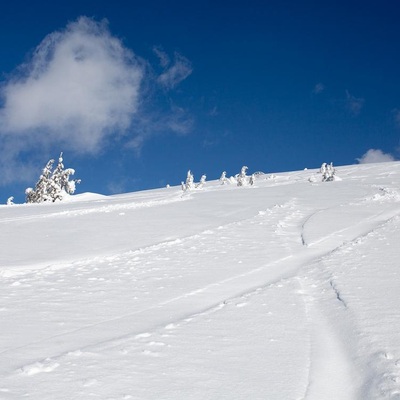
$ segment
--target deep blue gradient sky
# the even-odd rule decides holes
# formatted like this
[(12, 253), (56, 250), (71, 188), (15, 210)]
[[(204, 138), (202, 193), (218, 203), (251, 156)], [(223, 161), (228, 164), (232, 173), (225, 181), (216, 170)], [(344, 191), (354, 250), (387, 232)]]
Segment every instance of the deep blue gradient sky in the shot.
[[(398, 26), (400, 7), (397, 1), (245, 1), (105, 1), (75, 0), (52, 2), (15, 1), (0, 5), (0, 63), (3, 116), (0, 120), (1, 174), (8, 176), (0, 181), (0, 202), (4, 203), (12, 194), (18, 202), (24, 202), (24, 188), (34, 185), (42, 168), (49, 158), (57, 158), (60, 151), (64, 151), (65, 165), (74, 168), (82, 182), (76, 192), (118, 193), (178, 184), (185, 179), (187, 170), (191, 168), (197, 181), (205, 173), (209, 179), (217, 179), (224, 169), (230, 175), (238, 173), (242, 165), (249, 165), (249, 171), (275, 172), (318, 167), (325, 161), (337, 165), (353, 164), (370, 149), (378, 149), (389, 158), (399, 159), (400, 119), (400, 30)], [(73, 146), (56, 130), (67, 127), (48, 126), (46, 119), (66, 121), (66, 125), (77, 131), (81, 125), (69, 113), (67, 119), (52, 117), (53, 107), (41, 108), (44, 117), (36, 115), (31, 123), (7, 125), (10, 112), (23, 122), (30, 108), (24, 104), (35, 104), (36, 98), (27, 88), (19, 97), (19, 108), (10, 108), (9, 82), (26, 83), (26, 74), (19, 69), (22, 63), (31, 63), (33, 53), (47, 35), (57, 31), (63, 32), (68, 24), (76, 22), (80, 16), (87, 16), (95, 25), (107, 18), (109, 35), (135, 54), (142, 76), (136, 105), (128, 123), (123, 126), (107, 125), (96, 146), (86, 146), (85, 129), (75, 134)], [(67, 101), (70, 93), (53, 84), (54, 92), (49, 104), (60, 98)], [(57, 76), (68, 86), (69, 75), (64, 72)], [(113, 107), (126, 107), (127, 101), (115, 102)], [(161, 80), (168, 71), (170, 81)], [(30, 130), (40, 137), (37, 142)], [(79, 150), (79, 136), (83, 144)], [(179, 70), (173, 75), (173, 66)], [(116, 97), (113, 91), (108, 98)]]

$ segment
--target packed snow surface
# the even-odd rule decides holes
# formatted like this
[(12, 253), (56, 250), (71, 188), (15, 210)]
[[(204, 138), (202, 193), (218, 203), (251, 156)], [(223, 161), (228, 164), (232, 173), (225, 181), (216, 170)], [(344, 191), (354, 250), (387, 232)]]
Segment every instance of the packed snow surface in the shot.
[(207, 182), (202, 189), (183, 192), (175, 187), (108, 197), (92, 194), (76, 195), (69, 201), (51, 204), (0, 206), (0, 399), (70, 400), (75, 399), (192, 399), (295, 400), (400, 399), (400, 162), (342, 167), (337, 169), (337, 181), (322, 182), (317, 170), (257, 176), (253, 186), (238, 187), (230, 183)]

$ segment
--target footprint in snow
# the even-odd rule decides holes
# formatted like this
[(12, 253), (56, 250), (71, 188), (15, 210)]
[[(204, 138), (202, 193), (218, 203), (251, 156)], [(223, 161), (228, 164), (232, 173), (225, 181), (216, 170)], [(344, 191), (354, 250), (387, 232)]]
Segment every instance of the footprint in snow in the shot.
[(393, 354), (389, 352), (384, 352), (382, 355), (383, 357), (389, 360), (393, 359)]

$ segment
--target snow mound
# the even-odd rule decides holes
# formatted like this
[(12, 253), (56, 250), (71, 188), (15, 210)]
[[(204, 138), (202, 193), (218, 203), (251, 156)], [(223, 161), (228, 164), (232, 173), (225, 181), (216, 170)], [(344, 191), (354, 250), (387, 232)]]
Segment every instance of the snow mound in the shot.
[(66, 195), (64, 196), (62, 201), (65, 202), (74, 202), (83, 201), (87, 202), (88, 201), (92, 201), (103, 200), (108, 198), (108, 196), (90, 192), (86, 192), (82, 193), (73, 195)]

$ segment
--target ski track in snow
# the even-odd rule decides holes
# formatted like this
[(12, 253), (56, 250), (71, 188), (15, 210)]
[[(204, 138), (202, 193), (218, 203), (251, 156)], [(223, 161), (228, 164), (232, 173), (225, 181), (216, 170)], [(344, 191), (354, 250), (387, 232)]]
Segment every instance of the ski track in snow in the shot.
[[(250, 219), (218, 227), (214, 232), (208, 230), (190, 237), (162, 243), (138, 250), (103, 258), (96, 257), (92, 259), (74, 262), (72, 266), (75, 274), (92, 274), (92, 266), (101, 263), (115, 264), (118, 266), (143, 264), (146, 268), (144, 272), (157, 271), (161, 269), (155, 266), (149, 269), (149, 265), (152, 261), (141, 261), (146, 258), (153, 260), (155, 254), (159, 254), (156, 258), (163, 262), (170, 259), (170, 253), (185, 254), (187, 259), (201, 257), (202, 252), (209, 252), (210, 243), (220, 243), (225, 260), (239, 265), (243, 263), (238, 257), (230, 243), (234, 243), (234, 247), (244, 248), (246, 244), (234, 241), (232, 236), (240, 237), (242, 232), (248, 229), (249, 225), (264, 232), (266, 224), (278, 235), (282, 235), (284, 230), (292, 220), (301, 219), (301, 215), (295, 211), (286, 215), (287, 209), (291, 210), (295, 208), (292, 201), (277, 207), (262, 212)], [(3, 358), (8, 352), (15, 358), (17, 350), (23, 355), (30, 349), (38, 347), (45, 342), (48, 349), (55, 348), (60, 349), (59, 341), (72, 342), (82, 335), (82, 331), (88, 332), (87, 336), (91, 337), (90, 331), (101, 331), (105, 337), (103, 341), (114, 340), (114, 324), (118, 322), (126, 324), (124, 337), (140, 332), (131, 333), (132, 320), (141, 315), (148, 314), (153, 310), (157, 311), (161, 308), (168, 310), (162, 313), (173, 315), (176, 309), (185, 310), (185, 305), (180, 303), (189, 302), (187, 314), (179, 312), (178, 316), (172, 318), (174, 322), (187, 318), (195, 314), (202, 313), (219, 306), (220, 302), (226, 301), (231, 297), (247, 293), (248, 289), (243, 288), (243, 279), (249, 279), (250, 290), (257, 286), (258, 275), (264, 273), (265, 264), (234, 276), (229, 276), (217, 282), (211, 282), (203, 286), (196, 285), (193, 290), (172, 298), (167, 297), (164, 301), (158, 301), (151, 307), (132, 313), (122, 315), (68, 332), (64, 332), (35, 342), (0, 353)], [(31, 271), (21, 276), (10, 277), (8, 285), (12, 288), (28, 285), (37, 286), (32, 281), (41, 279), (45, 275), (53, 276), (71, 265), (55, 265), (39, 271)], [(280, 259), (270, 261), (276, 268), (275, 279), (279, 280), (282, 276), (281, 264), (285, 263), (290, 256), (284, 256)], [(193, 300), (196, 296), (201, 298), (197, 300), (201, 305), (207, 304), (206, 308), (200, 309), (192, 312)], [(250, 243), (248, 250), (257, 249), (264, 244), (264, 240), (260, 233), (260, 243)], [(297, 224), (293, 223), (293, 242), (300, 246), (296, 229)], [(281, 253), (285, 254), (288, 248), (287, 235), (282, 245)], [(150, 326), (148, 330), (156, 329), (170, 322), (166, 319), (154, 327)], [(129, 272), (123, 269), (117, 271), (123, 275), (129, 275)], [(228, 286), (228, 292), (221, 291), (222, 286)], [(57, 354), (48, 354), (46, 358), (57, 357)], [(216, 257), (220, 256), (220, 250), (214, 251)], [(67, 348), (64, 352), (70, 352), (77, 349)], [(276, 222), (270, 225), (271, 215)], [(234, 256), (229, 260), (229, 252)], [(212, 301), (203, 297), (211, 297)], [(113, 279), (119, 279), (113, 274)], [(120, 326), (120, 332), (125, 330)], [(93, 345), (90, 341), (87, 346)]]
[[(377, 186), (378, 194), (316, 210), (294, 197), (248, 218), (214, 227), (192, 235), (162, 242), (131, 251), (55, 264), (39, 269), (33, 268), (15, 273), (3, 269), (0, 290), (5, 299), (11, 299), (19, 291), (31, 297), (14, 303), (15, 309), (0, 309), (0, 313), (11, 319), (23, 311), (25, 301), (35, 303), (35, 297), (53, 308), (50, 315), (43, 315), (40, 307), (32, 311), (32, 325), (38, 319), (55, 318), (60, 312), (68, 312), (68, 305), (62, 302), (72, 295), (83, 307), (71, 316), (68, 326), (49, 324), (47, 332), (35, 331), (30, 342), (20, 339), (21, 344), (1, 350), (0, 374), (10, 383), (21, 374), (32, 379), (43, 373), (52, 374), (72, 363), (73, 358), (106, 352), (128, 352), (144, 347), (143, 356), (156, 359), (162, 356), (161, 349), (169, 350), (165, 342), (169, 332), (191, 330), (190, 326), (216, 315), (244, 310), (257, 299), (277, 291), (279, 286), (290, 286), (295, 299), (301, 301), (306, 321), (303, 334), (309, 345), (308, 374), (298, 384), (297, 399), (317, 399), (400, 398), (400, 357), (373, 344), (368, 357), (358, 353), (359, 337), (365, 331), (364, 322), (353, 318), (353, 302), (343, 290), (331, 266), (339, 256), (399, 219), (400, 207), (396, 190), (383, 190)], [(157, 205), (180, 201), (183, 197), (148, 202), (119, 204), (49, 214), (45, 217), (97, 213)], [(230, 266), (208, 274), (197, 270), (203, 259), (216, 265)], [(120, 312), (121, 299), (129, 297), (128, 293), (132, 293), (126, 312)], [(0, 394), (14, 398), (7, 387), (0, 384)], [(96, 379), (87, 379), (83, 386), (88, 389), (97, 385)], [(344, 211), (349, 213), (349, 219), (334, 219)], [(365, 368), (364, 376), (355, 366), (361, 363)], [(266, 239), (274, 237), (273, 247), (266, 245)], [(93, 322), (88, 325), (84, 321), (89, 314)], [(369, 373), (374, 375), (373, 381), (368, 388)], [(17, 217), (8, 220), (3, 218), (0, 222), (19, 221)], [(369, 362), (381, 368), (375, 373)], [(336, 221), (324, 227), (323, 220)], [(53, 297), (59, 299), (59, 303), (51, 305)], [(110, 289), (116, 301), (110, 301)], [(203, 265), (206, 270), (213, 265)], [(101, 303), (105, 308), (97, 310)], [(285, 180), (282, 185), (291, 184)], [(252, 256), (256, 251), (257, 259)]]
[[(92, 325), (83, 327), (75, 331), (63, 333), (53, 337), (48, 337), (42, 341), (37, 342), (18, 348), (7, 350), (15, 353), (16, 349), (25, 351), (27, 347), (41, 344), (46, 341), (48, 348), (53, 339), (55, 342), (55, 347), (59, 346), (58, 342), (61, 338), (68, 342), (68, 336), (81, 335), (82, 331), (97, 330), (107, 331), (107, 325), (113, 325), (118, 321), (135, 317), (139, 314), (149, 313), (152, 309), (156, 309), (172, 304), (174, 308), (181, 308), (175, 303), (197, 295), (206, 294), (214, 288), (219, 289), (220, 286), (238, 280), (243, 282), (243, 278), (245, 278), (263, 271), (265, 266), (236, 276), (230, 277), (222, 281), (208, 285), (168, 300), (161, 302), (150, 308), (142, 310), (132, 314), (124, 315)], [(202, 234), (195, 235), (191, 237), (159, 244), (151, 246), (147, 248), (131, 252), (125, 255), (120, 255), (109, 257), (107, 261), (111, 261), (116, 259), (123, 264), (133, 257), (140, 255), (152, 255), (152, 253), (158, 252), (162, 249), (166, 249), (189, 242), (189, 247), (193, 241), (201, 241), (202, 236), (213, 235), (212, 231), (207, 231)], [(250, 289), (245, 289), (243, 293), (236, 293), (217, 304), (212, 304), (206, 309), (196, 311), (194, 314), (182, 315), (169, 324), (165, 321), (158, 325), (147, 330), (159, 329), (163, 325), (171, 326), (189, 318), (216, 310), (220, 309), (221, 305), (239, 296), (245, 296), (260, 288), (251, 287)], [(288, 221), (295, 219), (300, 214), (298, 211), (286, 215), (274, 225), (276, 234), (286, 236), (284, 229)], [(233, 223), (223, 227), (219, 227), (218, 230), (223, 230), (225, 235), (227, 229), (237, 226), (241, 226), (246, 223), (252, 223), (252, 220)], [(278, 266), (285, 263), (292, 257), (289, 256), (270, 263)], [(90, 260), (85, 260), (83, 264), (90, 265), (100, 261), (98, 258)], [(275, 280), (280, 281), (285, 276), (280, 268), (280, 272), (276, 275)], [(258, 220), (259, 217), (271, 213), (271, 209), (264, 212), (260, 212), (258, 217), (253, 218)], [(294, 275), (293, 271), (297, 272), (298, 266), (289, 270), (289, 276)], [(60, 355), (49, 354), (45, 359), (59, 357)], [(285, 209), (289, 206), (287, 204), (282, 206), (275, 206), (276, 209)], [(126, 336), (137, 335), (138, 333), (127, 332)], [(50, 271), (56, 270), (60, 267), (55, 266), (48, 269)], [(271, 285), (273, 281), (265, 283), (264, 287)], [(13, 286), (17, 283), (21, 283), (21, 279), (14, 281)], [(92, 347), (99, 344), (95, 344), (89, 343), (87, 347)], [(68, 354), (69, 353), (78, 349), (67, 349)], [(113, 343), (116, 339), (112, 336), (113, 332), (110, 337)], [(75, 269), (81, 262), (77, 261), (75, 263)], [(336, 291), (335, 291), (337, 298), (342, 301)], [(303, 265), (310, 261), (303, 261)], [(331, 281), (332, 290), (335, 289)], [(125, 335), (121, 338), (117, 340), (125, 339)], [(301, 225), (304, 231), (305, 224)], [(321, 254), (316, 257), (321, 257), (325, 254)], [(285, 241), (285, 249), (288, 245)], [(330, 235), (335, 236), (335, 232)], [(122, 260), (125, 256), (127, 260)], [(255, 279), (251, 279), (252, 284)], [(44, 362), (38, 360), (34, 365), (38, 362)], [(291, 209), (295, 208), (292, 204)], [(0, 355), (5, 355), (1, 352)], [(320, 318), (313, 318), (316, 320)], [(108, 339), (104, 341), (107, 343)]]
[[(309, 382), (304, 399), (311, 400), (321, 398), (321, 393), (325, 393), (324, 399), (390, 399), (397, 398), (400, 394), (400, 352), (396, 356), (388, 351), (381, 348), (382, 344), (375, 338), (371, 343), (370, 334), (367, 342), (363, 344), (366, 329), (364, 320), (357, 318), (361, 313), (359, 309), (354, 315), (354, 299), (348, 299), (348, 295), (340, 285), (340, 278), (325, 265), (336, 267), (337, 259), (340, 263), (345, 255), (354, 252), (354, 248), (367, 241), (369, 237), (377, 235), (388, 230), (393, 224), (398, 227), (396, 233), (392, 237), (398, 236), (400, 232), (398, 211), (395, 216), (375, 226), (371, 231), (362, 233), (352, 241), (345, 243), (324, 256), (319, 260), (308, 265), (299, 272), (298, 277), (302, 287), (301, 292), (305, 297), (308, 318), (312, 327), (312, 338)], [(392, 366), (383, 368), (379, 372), (375, 368), (386, 361), (392, 361)], [(354, 264), (353, 258), (349, 263), (352, 271), (358, 271), (359, 263)], [(363, 347), (363, 355), (357, 352), (357, 347)], [(360, 292), (368, 299), (368, 292)], [(368, 283), (374, 285), (370, 275)], [(396, 265), (394, 274), (398, 274)], [(384, 291), (379, 299), (384, 298)], [(372, 308), (379, 310), (378, 306)], [(379, 311), (376, 316), (381, 316)], [(344, 343), (342, 338), (347, 338)], [(367, 316), (368, 311), (364, 311)]]

